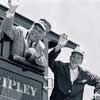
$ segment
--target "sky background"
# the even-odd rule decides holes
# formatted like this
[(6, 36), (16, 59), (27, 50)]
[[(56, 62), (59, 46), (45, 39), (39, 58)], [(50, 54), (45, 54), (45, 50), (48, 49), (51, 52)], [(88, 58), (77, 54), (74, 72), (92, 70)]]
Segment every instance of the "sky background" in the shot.
[[(20, 0), (20, 5), (17, 9), (17, 12), (21, 14), (34, 21), (35, 21), (41, 18), (45, 18), (51, 23), (53, 31), (59, 34), (63, 33), (67, 33), (68, 35), (68, 39), (69, 39), (80, 45), (81, 47), (85, 52), (84, 63), (83, 61), (82, 67), (91, 71), (99, 75), (100, 75), (100, 35), (100, 0)], [(58, 58), (58, 60), (62, 60), (64, 62), (68, 62), (71, 50), (72, 49), (66, 48), (65, 47), (62, 51), (62, 52)], [(90, 100), (90, 99), (92, 95), (92, 88), (91, 88), (88, 86), (86, 86), (84, 96), (84, 100)], [(0, 4), (2, 4), (8, 7), (7, 2), (8, 4), (8, 0), (0, 0)], [(52, 78), (53, 75), (50, 71), (49, 74)]]

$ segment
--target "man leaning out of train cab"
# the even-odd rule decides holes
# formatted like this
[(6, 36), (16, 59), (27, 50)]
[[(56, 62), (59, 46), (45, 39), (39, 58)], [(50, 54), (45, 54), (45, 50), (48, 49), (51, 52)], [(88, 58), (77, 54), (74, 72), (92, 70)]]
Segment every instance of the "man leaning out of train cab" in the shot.
[[(9, 9), (6, 13), (6, 15), (3, 21), (1, 26), (2, 32), (3, 32), (13, 41), (12, 43), (11, 52), (10, 50), (10, 55), (15, 55), (15, 54), (22, 57), (31, 58), (25, 53), (31, 53), (33, 57), (30, 57), (32, 58), (39, 59), (38, 61), (37, 59), (36, 62), (36, 63), (40, 63), (39, 64), (39, 65), (43, 62), (38, 62), (40, 61), (40, 59), (41, 58), (43, 59), (41, 61), (43, 61), (44, 58), (45, 59), (44, 63), (46, 60), (44, 53), (45, 46), (43, 42), (41, 41), (45, 38), (46, 34), (47, 33), (51, 30), (51, 26), (49, 22), (45, 19), (41, 19), (33, 24), (29, 30), (28, 30), (21, 26), (17, 26), (13, 25), (14, 21), (14, 17), (16, 9), (19, 5), (19, 0), (8, 0)], [(37, 47), (42, 49), (37, 50)], [(46, 66), (43, 64), (42, 64), (42, 65)], [(39, 56), (43, 56), (41, 57)], [(35, 54), (36, 53), (38, 54)]]

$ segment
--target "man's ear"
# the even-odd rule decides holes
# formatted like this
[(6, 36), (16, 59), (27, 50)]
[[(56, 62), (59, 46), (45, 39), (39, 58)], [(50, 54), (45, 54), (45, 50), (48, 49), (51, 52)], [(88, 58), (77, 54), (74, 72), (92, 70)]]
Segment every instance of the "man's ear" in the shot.
[(70, 60), (71, 61), (72, 56), (70, 55), (69, 61)]
[(83, 62), (83, 57), (80, 62), (81, 65)]

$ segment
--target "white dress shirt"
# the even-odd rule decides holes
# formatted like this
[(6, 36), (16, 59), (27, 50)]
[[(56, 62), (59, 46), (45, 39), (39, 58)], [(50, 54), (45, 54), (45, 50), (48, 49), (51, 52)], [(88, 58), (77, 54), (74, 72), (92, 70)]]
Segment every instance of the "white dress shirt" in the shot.
[(78, 77), (79, 73), (79, 72), (78, 68), (74, 69), (71, 69), (70, 67), (70, 75), (72, 84)]

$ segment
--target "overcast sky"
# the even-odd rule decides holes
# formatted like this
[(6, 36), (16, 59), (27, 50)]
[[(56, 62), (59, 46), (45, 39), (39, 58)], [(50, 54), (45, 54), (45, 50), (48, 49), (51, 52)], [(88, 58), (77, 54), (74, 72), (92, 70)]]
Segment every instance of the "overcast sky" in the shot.
[[(52, 25), (52, 30), (58, 33), (59, 34), (68, 32), (68, 38), (73, 41), (79, 44), (85, 52), (85, 57), (83, 65), (86, 69), (88, 69), (97, 74), (100, 75), (100, 53), (99, 54), (100, 48), (100, 27), (99, 29), (100, 23), (100, 0), (20, 0), (20, 5), (17, 10), (17, 12), (18, 12), (34, 21), (38, 20), (40, 18), (46, 18)], [(65, 62), (69, 60), (69, 59), (67, 56), (71, 55), (69, 53), (70, 49), (64, 49), (58, 59), (59, 59)], [(7, 6), (7, 1), (9, 0), (0, 0), (0, 3)], [(86, 96), (85, 99), (85, 100), (89, 100)], [(65, 54), (67, 58), (65, 60)], [(87, 94), (88, 98), (90, 97)]]

